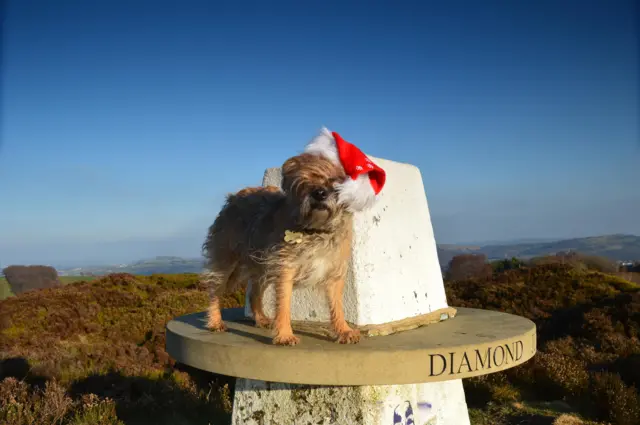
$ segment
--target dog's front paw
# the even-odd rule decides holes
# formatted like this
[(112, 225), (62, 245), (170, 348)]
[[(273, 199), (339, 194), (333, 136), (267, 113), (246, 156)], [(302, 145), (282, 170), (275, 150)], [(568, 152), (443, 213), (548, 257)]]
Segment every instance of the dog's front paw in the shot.
[(299, 338), (292, 334), (284, 334), (282, 335), (277, 335), (273, 340), (273, 344), (277, 345), (292, 346), (296, 345), (300, 342), (300, 338)]
[(355, 344), (359, 342), (360, 340), (360, 331), (356, 329), (351, 329), (340, 333), (337, 340), (340, 344)]
[(226, 324), (225, 326), (224, 322), (220, 321), (221, 322), (212, 322), (207, 324), (207, 327), (210, 331), (215, 332), (225, 332), (227, 329)]

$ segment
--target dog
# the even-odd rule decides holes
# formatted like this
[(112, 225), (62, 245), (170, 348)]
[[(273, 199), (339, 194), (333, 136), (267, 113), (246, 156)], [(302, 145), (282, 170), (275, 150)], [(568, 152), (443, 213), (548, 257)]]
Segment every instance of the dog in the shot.
[[(332, 328), (337, 335), (336, 341), (343, 344), (359, 343), (360, 331), (351, 328), (345, 320), (343, 308), (343, 292), (351, 251), (353, 213), (339, 201), (337, 184), (346, 178), (344, 169), (326, 158), (308, 153), (302, 153), (286, 160), (282, 167), (282, 186), (249, 187), (227, 196), (225, 204), (209, 229), (202, 247), (207, 267), (202, 279), (208, 287), (211, 299), (207, 317), (207, 326), (211, 331), (223, 332), (227, 329), (221, 317), (220, 298), (225, 292), (233, 291), (251, 279), (250, 305), (256, 326), (274, 330), (273, 344), (293, 346), (301, 341), (292, 331), (290, 307), (293, 289), (299, 287), (322, 287), (328, 298)], [(263, 310), (263, 294), (268, 285), (275, 285), (276, 299), (276, 311), (274, 321), (267, 317)]]

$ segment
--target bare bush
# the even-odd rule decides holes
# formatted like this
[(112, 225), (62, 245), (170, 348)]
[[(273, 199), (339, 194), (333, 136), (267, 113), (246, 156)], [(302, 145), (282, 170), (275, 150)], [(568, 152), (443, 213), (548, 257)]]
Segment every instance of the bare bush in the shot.
[(485, 254), (461, 254), (452, 258), (447, 269), (446, 278), (453, 281), (474, 278), (487, 278), (492, 276), (492, 267), (487, 263)]
[(13, 265), (5, 268), (3, 273), (9, 284), (13, 293), (17, 295), (32, 290), (37, 289), (50, 288), (59, 286), (59, 281), (57, 271), (52, 266), (34, 265), (30, 266), (18, 265)]
[(536, 257), (530, 260), (532, 265), (565, 264), (585, 271), (590, 270), (605, 273), (614, 273), (618, 271), (618, 267), (616, 263), (608, 258), (594, 255), (583, 254), (578, 252), (570, 251), (572, 252), (560, 252), (552, 255)]

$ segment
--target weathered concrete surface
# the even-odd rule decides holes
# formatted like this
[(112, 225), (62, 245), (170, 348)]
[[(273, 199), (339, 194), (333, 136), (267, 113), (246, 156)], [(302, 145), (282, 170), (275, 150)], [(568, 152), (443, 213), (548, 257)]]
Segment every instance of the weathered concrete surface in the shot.
[(434, 384), (372, 386), (353, 387), (317, 386), (307, 386), (273, 383), (243, 379), (237, 379), (233, 413), (232, 425), (309, 425), (405, 425), (408, 419), (412, 419), (416, 425), (435, 424), (469, 425), (462, 388), (453, 381), (441, 382)]
[(301, 334), (301, 343), (293, 347), (272, 346), (270, 332), (256, 327), (244, 317), (243, 308), (223, 310), (223, 318), (228, 327), (226, 333), (213, 333), (207, 330), (205, 312), (178, 317), (167, 324), (166, 341), (167, 352), (177, 361), (196, 368), (230, 376), (276, 382), (322, 385), (373, 385), (410, 384), (454, 380), (460, 385), (460, 379), (499, 371), (521, 364), (535, 355), (535, 324), (526, 318), (499, 312), (474, 309), (459, 308), (456, 318), (431, 325), (390, 335), (364, 338), (357, 345), (342, 345), (325, 336), (308, 333)]
[[(386, 183), (374, 208), (354, 214), (354, 234), (351, 265), (344, 292), (344, 307), (346, 320), (356, 325), (381, 324), (427, 313), (447, 307), (447, 303), (427, 201), (420, 171), (413, 165), (370, 157), (388, 173)], [(291, 310), (292, 320), (329, 321), (329, 311), (324, 293), (310, 288), (300, 288), (293, 293)], [(279, 168), (266, 169), (262, 185), (281, 185), (281, 172)], [(274, 289), (270, 287), (265, 294), (265, 312), (273, 318), (275, 314), (275, 302)], [(252, 317), (247, 302), (246, 315)]]

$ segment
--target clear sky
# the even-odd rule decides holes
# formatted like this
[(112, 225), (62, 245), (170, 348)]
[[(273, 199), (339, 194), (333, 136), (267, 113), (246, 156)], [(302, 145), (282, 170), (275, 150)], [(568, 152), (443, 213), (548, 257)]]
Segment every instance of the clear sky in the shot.
[(640, 234), (640, 161), (638, 93), (638, 13), (632, 0), (432, 2), (293, 2), (256, 8), (257, 3), (201, 1), (57, 1), (9, 0), (4, 23), (2, 142), (0, 149), (0, 263), (112, 263), (159, 255), (197, 256), (208, 225), (215, 218), (225, 193), (260, 183), (263, 171), (300, 151), (323, 124), (338, 132), (371, 155), (414, 164), (421, 168), (438, 243), (454, 243), (523, 238), (563, 238), (615, 233)]

